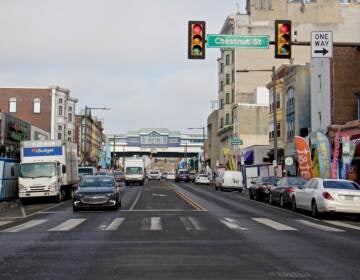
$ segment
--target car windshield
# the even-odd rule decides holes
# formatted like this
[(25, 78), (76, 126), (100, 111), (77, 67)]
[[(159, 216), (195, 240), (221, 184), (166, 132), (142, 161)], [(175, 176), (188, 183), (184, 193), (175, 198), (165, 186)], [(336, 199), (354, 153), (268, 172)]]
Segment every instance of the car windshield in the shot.
[(306, 185), (304, 184), (308, 181), (307, 180), (297, 177), (288, 177), (287, 180), (287, 185), (292, 186), (301, 186)]
[(93, 187), (100, 188), (112, 188), (116, 185), (113, 178), (112, 177), (104, 176), (87, 176), (82, 180), (80, 184), (80, 188), (89, 188)]
[(131, 175), (142, 174), (142, 168), (140, 167), (127, 167), (126, 170), (126, 174)]
[(354, 190), (360, 190), (360, 186), (354, 182), (348, 181), (324, 181), (323, 184), (324, 188), (327, 189), (337, 189)]
[(114, 176), (123, 176), (123, 172), (114, 172)]
[(93, 172), (93, 168), (88, 167), (90, 168), (82, 167), (78, 169), (79, 176), (80, 175), (91, 175), (95, 174)]
[(276, 185), (279, 180), (279, 178), (273, 177), (263, 177), (262, 179), (262, 183), (265, 184), (267, 184)]
[(185, 175), (189, 173), (185, 171), (181, 171), (180, 170), (179, 175)]
[(154, 175), (158, 175), (158, 172), (150, 172), (150, 174)]
[(55, 176), (56, 172), (56, 167), (55, 163), (25, 163), (20, 166), (20, 177), (25, 178), (30, 178), (47, 177), (51, 177)]
[(208, 175), (204, 174), (201, 174), (197, 176), (200, 176), (198, 177), (204, 178), (208, 178)]

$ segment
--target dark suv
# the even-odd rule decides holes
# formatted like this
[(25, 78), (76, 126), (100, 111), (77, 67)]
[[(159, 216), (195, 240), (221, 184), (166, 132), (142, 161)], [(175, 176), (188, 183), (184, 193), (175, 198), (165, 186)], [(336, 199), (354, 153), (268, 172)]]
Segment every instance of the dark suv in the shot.
[(179, 171), (177, 172), (176, 173), (175, 178), (175, 182), (183, 181), (185, 182), (189, 182), (191, 181), (188, 171)]

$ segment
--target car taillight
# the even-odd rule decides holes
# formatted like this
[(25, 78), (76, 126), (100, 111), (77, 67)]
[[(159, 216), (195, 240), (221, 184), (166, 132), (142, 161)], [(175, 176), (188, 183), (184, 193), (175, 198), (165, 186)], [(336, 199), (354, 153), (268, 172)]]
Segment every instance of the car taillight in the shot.
[(291, 193), (295, 192), (295, 188), (291, 187), (289, 187), (288, 189), (287, 187), (287, 192), (290, 193)]
[(323, 192), (322, 194), (325, 199), (330, 200), (334, 200), (330, 193), (327, 192)]

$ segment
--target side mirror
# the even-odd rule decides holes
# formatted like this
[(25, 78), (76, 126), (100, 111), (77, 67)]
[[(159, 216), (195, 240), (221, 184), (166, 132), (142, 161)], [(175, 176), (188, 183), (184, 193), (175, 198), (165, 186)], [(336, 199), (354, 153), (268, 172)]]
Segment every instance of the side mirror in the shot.
[(64, 165), (62, 165), (62, 173), (65, 174), (66, 172), (66, 166)]
[(304, 186), (299, 186), (296, 188), (300, 189), (304, 189)]

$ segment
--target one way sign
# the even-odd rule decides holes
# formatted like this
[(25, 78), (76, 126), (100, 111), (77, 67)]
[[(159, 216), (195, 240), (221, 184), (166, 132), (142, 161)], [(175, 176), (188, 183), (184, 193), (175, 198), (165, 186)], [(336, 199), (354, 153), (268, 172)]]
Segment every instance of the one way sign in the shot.
[(332, 31), (317, 31), (311, 33), (311, 57), (314, 58), (331, 58), (333, 55), (333, 46)]

